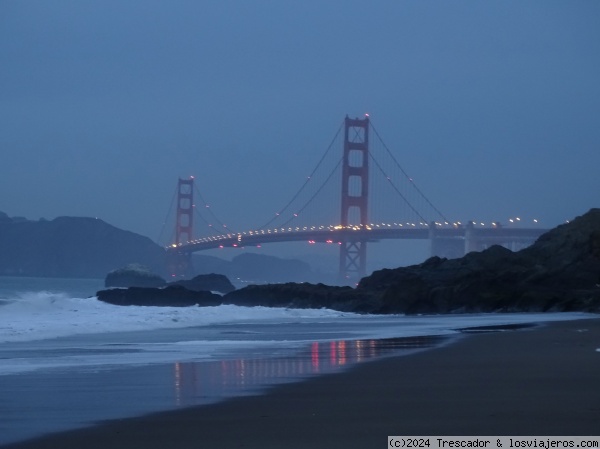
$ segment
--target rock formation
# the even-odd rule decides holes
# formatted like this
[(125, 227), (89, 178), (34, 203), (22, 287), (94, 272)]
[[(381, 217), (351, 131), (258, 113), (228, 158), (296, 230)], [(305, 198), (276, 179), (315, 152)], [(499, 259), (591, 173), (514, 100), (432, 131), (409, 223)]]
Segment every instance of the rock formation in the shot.
[(222, 275), (214, 274), (197, 276), (191, 280), (182, 280), (167, 284), (164, 279), (152, 273), (146, 268), (135, 264), (112, 272), (107, 275), (105, 283), (106, 287), (124, 287), (98, 291), (96, 295), (101, 301), (116, 305), (159, 306), (166, 306), (177, 307), (198, 305), (203, 306), (213, 306), (223, 304), (222, 295), (211, 293), (215, 291), (226, 293), (235, 290), (228, 278)]
[(165, 288), (155, 288), (133, 287), (125, 289), (110, 289), (97, 292), (98, 299), (104, 302), (116, 305), (127, 306), (164, 306), (173, 307), (206, 306), (214, 306), (222, 304), (222, 296), (205, 291), (192, 291), (180, 286), (172, 285)]
[(178, 285), (193, 291), (216, 291), (225, 294), (234, 291), (235, 288), (228, 278), (224, 275), (211, 273), (213, 274), (204, 274), (196, 276), (190, 280), (181, 280), (170, 283), (169, 285)]
[(224, 298), (224, 303), (245, 306), (289, 307), (294, 308), (326, 308), (345, 311), (352, 311), (362, 313), (376, 312), (379, 306), (370, 292), (360, 292), (350, 287), (343, 287), (329, 286), (322, 284), (298, 283), (284, 283), (286, 284), (251, 285), (228, 294)]
[(125, 267), (109, 272), (105, 279), (105, 287), (162, 287), (166, 285), (166, 281), (161, 277), (151, 272), (149, 268), (139, 264), (130, 264)]

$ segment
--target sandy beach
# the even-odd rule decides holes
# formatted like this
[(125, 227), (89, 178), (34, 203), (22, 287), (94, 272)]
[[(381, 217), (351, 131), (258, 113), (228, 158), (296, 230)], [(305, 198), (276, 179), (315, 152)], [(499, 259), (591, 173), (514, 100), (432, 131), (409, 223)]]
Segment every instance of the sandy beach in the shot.
[(100, 423), (94, 427), (62, 433), (7, 446), (5, 448), (52, 448), (71, 449), (116, 448), (220, 448), (229, 447), (252, 448), (368, 448), (385, 447), (389, 435), (600, 435), (600, 318), (547, 324), (533, 329), (489, 333), (467, 334), (452, 344), (404, 357), (394, 357), (359, 365), (345, 372), (318, 377), (300, 383), (277, 386), (264, 395), (238, 398), (216, 404), (135, 418)]

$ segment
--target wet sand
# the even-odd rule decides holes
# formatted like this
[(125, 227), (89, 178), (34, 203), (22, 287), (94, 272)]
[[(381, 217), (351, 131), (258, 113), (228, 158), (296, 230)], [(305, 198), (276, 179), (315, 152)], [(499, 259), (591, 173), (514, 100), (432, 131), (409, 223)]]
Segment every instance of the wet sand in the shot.
[(95, 427), (67, 432), (6, 446), (12, 448), (52, 448), (56, 449), (133, 448), (365, 448), (386, 447), (388, 435), (600, 435), (600, 318), (548, 324), (532, 329), (466, 335), (455, 343), (403, 357), (393, 357), (356, 366), (346, 372), (322, 376), (299, 383), (276, 386), (265, 395), (239, 398), (216, 404), (103, 423)]

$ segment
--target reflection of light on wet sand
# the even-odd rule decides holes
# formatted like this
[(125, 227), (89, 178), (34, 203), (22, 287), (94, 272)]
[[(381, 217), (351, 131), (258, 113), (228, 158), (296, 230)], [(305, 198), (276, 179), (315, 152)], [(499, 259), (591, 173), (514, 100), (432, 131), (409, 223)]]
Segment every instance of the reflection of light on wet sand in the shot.
[(245, 385), (246, 381), (246, 370), (245, 359), (242, 359), (238, 361), (238, 369), (239, 377), (241, 381), (241, 385)]
[(319, 344), (318, 342), (314, 342), (311, 346), (311, 360), (312, 372), (317, 373), (319, 372)]
[(337, 345), (335, 341), (331, 341), (333, 342), (330, 342), (330, 365), (335, 365), (337, 361)]
[(339, 342), (338, 343), (338, 365), (345, 365), (346, 363), (346, 343), (345, 341), (341, 341)]
[(433, 336), (434, 337), (417, 337), (371, 340), (313, 342), (307, 350), (294, 356), (275, 358), (238, 359), (215, 362), (174, 363), (173, 380), (175, 394), (174, 401), (177, 406), (186, 406), (210, 403), (226, 397), (242, 395), (259, 390), (265, 386), (293, 381), (307, 376), (334, 372), (348, 366), (388, 355), (407, 353), (441, 344), (446, 338)]
[(178, 362), (174, 364), (174, 377), (175, 397), (175, 402), (177, 406), (181, 405), (181, 364)]
[(364, 344), (362, 340), (356, 340), (355, 343), (354, 341), (356, 349), (357, 357), (356, 361), (359, 363), (362, 361), (364, 356), (363, 345)]

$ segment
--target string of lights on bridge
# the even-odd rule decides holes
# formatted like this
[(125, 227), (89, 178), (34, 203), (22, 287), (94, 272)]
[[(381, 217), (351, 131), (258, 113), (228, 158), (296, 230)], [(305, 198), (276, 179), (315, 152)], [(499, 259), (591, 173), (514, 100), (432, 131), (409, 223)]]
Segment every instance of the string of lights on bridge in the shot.
[[(385, 228), (392, 229), (413, 228), (428, 229), (433, 225), (440, 228), (460, 228), (466, 226), (496, 228), (505, 227), (503, 223), (497, 221), (488, 223), (476, 221), (469, 221), (464, 223), (460, 221), (450, 222), (432, 222), (431, 224), (423, 222), (389, 223), (352, 224), (347, 226), (339, 225), (303, 226), (253, 230), (240, 232), (215, 235), (192, 240), (184, 243), (168, 245), (173, 248), (189, 245), (216, 242), (225, 240), (229, 241), (234, 240), (241, 242), (244, 236), (254, 236), (280, 234), (313, 231), (329, 231), (333, 232), (346, 231), (368, 231)], [(531, 224), (535, 226), (539, 226), (539, 220), (535, 219), (523, 219), (520, 217), (512, 217), (507, 220), (507, 227), (524, 226)], [(334, 243), (342, 244), (333, 239), (324, 241), (327, 243)], [(315, 244), (316, 240), (308, 240), (308, 244)], [(236, 247), (240, 245), (234, 244), (230, 246)], [(225, 246), (219, 246), (221, 249)]]
[[(403, 236), (390, 238), (427, 238), (434, 227), (445, 234), (465, 231), (469, 229), (498, 229), (504, 232), (519, 228), (539, 227), (537, 219), (528, 220), (515, 216), (503, 223), (478, 221), (452, 222), (425, 196), (398, 161), (365, 114), (366, 125), (359, 119), (351, 120), (347, 117), (336, 133), (320, 160), (300, 188), (286, 205), (278, 210), (268, 222), (254, 230), (239, 232), (230, 228), (218, 219), (196, 185), (192, 182), (192, 189), (201, 204), (199, 209), (192, 203), (192, 214), (210, 229), (211, 236), (193, 239), (188, 230), (187, 240), (178, 238), (167, 248), (180, 248), (185, 252), (193, 249), (184, 247), (196, 247), (192, 250), (231, 247), (255, 246), (274, 241), (308, 241), (309, 245), (319, 242), (341, 244), (348, 239), (376, 241), (381, 238), (388, 238), (398, 230)], [(403, 206), (412, 217), (403, 216), (401, 221), (392, 214), (392, 218), (378, 218), (382, 221), (363, 224), (313, 226), (307, 223), (320, 221), (324, 219), (305, 218), (312, 216), (307, 209), (332, 181), (334, 174), (341, 172), (343, 159), (331, 152), (344, 126), (346, 133), (344, 145), (351, 143), (358, 145), (367, 140), (367, 133), (370, 129), (376, 137), (370, 144), (379, 143), (379, 154), (388, 158), (384, 161), (377, 160), (370, 148), (360, 161), (348, 153), (345, 164), (356, 171), (369, 161), (373, 163), (383, 177), (377, 178), (392, 188), (394, 207)], [(345, 193), (350, 197), (361, 197), (363, 178), (355, 183), (346, 185), (349, 192), (354, 188), (355, 193)], [(335, 167), (330, 171), (325, 169), (328, 155), (332, 157)], [(369, 215), (376, 215), (377, 202), (369, 204)], [(358, 140), (354, 141), (347, 136), (351, 129), (356, 133)], [(421, 205), (435, 212), (427, 214), (420, 212)], [(391, 209), (388, 196), (384, 206), (386, 211)], [(212, 216), (208, 219), (200, 213), (200, 208)], [(323, 169), (318, 182), (316, 175), (320, 168)], [(302, 215), (306, 221), (300, 225), (298, 218)], [(349, 216), (344, 222), (358, 220)], [(306, 191), (306, 195), (301, 200), (301, 194)], [(396, 170), (394, 175), (389, 169)], [(306, 190), (312, 185), (312, 191)], [(332, 220), (325, 217), (324, 221)]]

